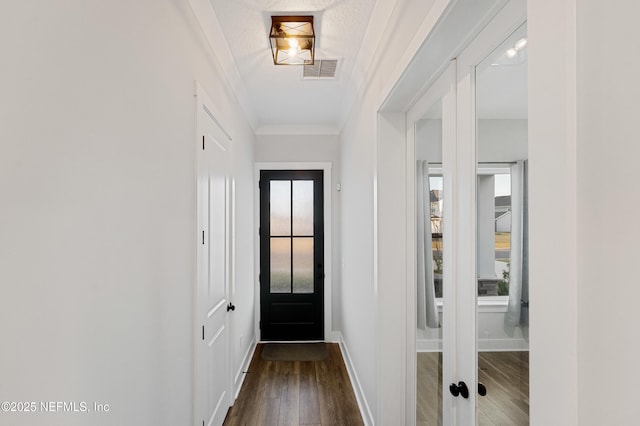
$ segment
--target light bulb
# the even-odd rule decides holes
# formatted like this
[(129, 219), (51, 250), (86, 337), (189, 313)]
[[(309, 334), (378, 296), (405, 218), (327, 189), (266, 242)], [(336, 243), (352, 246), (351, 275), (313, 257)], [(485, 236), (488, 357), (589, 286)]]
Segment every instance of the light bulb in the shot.
[(292, 48), (297, 48), (299, 47), (299, 43), (297, 39), (293, 38), (289, 38), (291, 39), (288, 39), (289, 46)]
[(517, 54), (517, 52), (515, 48), (510, 48), (506, 51), (506, 55), (508, 58), (512, 58), (516, 56)]
[(527, 38), (522, 38), (516, 42), (514, 47), (516, 48), (514, 49), (518, 51), (524, 48), (527, 44)]

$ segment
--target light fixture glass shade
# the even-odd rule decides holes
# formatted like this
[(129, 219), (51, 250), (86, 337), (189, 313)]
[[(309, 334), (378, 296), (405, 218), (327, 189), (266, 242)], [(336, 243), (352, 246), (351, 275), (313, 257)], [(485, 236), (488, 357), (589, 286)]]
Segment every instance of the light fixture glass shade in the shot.
[(314, 64), (314, 59), (315, 37), (313, 23), (313, 16), (272, 16), (272, 23), (270, 33), (270, 41), (274, 64), (277, 65), (310, 65)]

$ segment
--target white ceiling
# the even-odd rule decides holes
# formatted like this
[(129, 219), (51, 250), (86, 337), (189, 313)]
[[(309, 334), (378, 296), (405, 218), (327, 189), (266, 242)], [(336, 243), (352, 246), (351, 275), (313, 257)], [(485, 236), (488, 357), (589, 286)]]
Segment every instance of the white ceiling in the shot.
[[(209, 0), (221, 29), (240, 78), (236, 83), (243, 85), (244, 106), (251, 109), (250, 113), (254, 118), (254, 127), (258, 134), (272, 131), (282, 131), (287, 128), (313, 127), (336, 132), (348, 112), (348, 101), (358, 85), (352, 81), (352, 71), (375, 4), (374, 0)], [(316, 38), (315, 58), (320, 59), (339, 59), (335, 80), (302, 80), (302, 66), (275, 66), (272, 59), (268, 35), (272, 15), (313, 15)]]
[[(220, 61), (232, 88), (238, 97), (256, 134), (338, 134), (347, 117), (363, 75), (380, 40), (378, 27), (387, 23), (394, 0), (189, 0), (204, 29), (206, 35)], [(506, 49), (526, 34), (526, 26), (522, 26), (507, 38), (479, 67), (477, 100), (478, 114), (481, 118), (526, 118), (527, 89), (526, 64), (526, 48), (517, 63), (500, 59)], [(288, 15), (313, 15), (316, 35), (316, 59), (339, 59), (335, 79), (302, 79), (303, 66), (275, 66), (272, 59), (268, 34), (272, 15)], [(468, 15), (476, 3), (482, 12), (489, 12), (486, 2), (470, 2), (462, 9)], [(444, 34), (431, 43), (445, 43)], [(362, 41), (367, 39), (367, 49), (361, 49)], [(408, 90), (414, 94), (415, 85)], [(425, 64), (421, 62), (417, 66), (424, 68)]]

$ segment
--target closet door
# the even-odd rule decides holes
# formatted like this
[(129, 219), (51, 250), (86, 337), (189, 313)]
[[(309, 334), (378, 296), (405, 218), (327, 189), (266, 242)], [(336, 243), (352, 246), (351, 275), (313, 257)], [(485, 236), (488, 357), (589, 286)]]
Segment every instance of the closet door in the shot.
[(411, 382), (409, 399), (416, 402), (412, 424), (425, 425), (528, 425), (528, 252), (526, 168), (527, 162), (526, 1), (510, 0), (462, 52), (452, 52), (454, 60), (407, 114), (409, 151), (407, 167), (414, 175), (414, 220), (409, 223), (410, 234), (415, 235), (414, 301), (409, 301), (409, 309), (415, 312), (416, 323), (409, 325), (409, 369)]

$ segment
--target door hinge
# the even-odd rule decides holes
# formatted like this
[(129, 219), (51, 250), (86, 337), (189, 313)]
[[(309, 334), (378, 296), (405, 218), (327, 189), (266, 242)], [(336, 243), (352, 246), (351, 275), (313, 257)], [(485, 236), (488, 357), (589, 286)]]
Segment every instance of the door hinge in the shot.
[(261, 273), (259, 273), (259, 283), (261, 283)]
[(205, 242), (205, 232), (203, 229), (202, 234), (202, 243), (204, 246)]
[(259, 236), (261, 236), (261, 227), (259, 227)]
[(205, 328), (203, 324), (202, 327), (202, 340), (205, 340)]
[(202, 149), (205, 150), (205, 137), (203, 134), (202, 141)]

